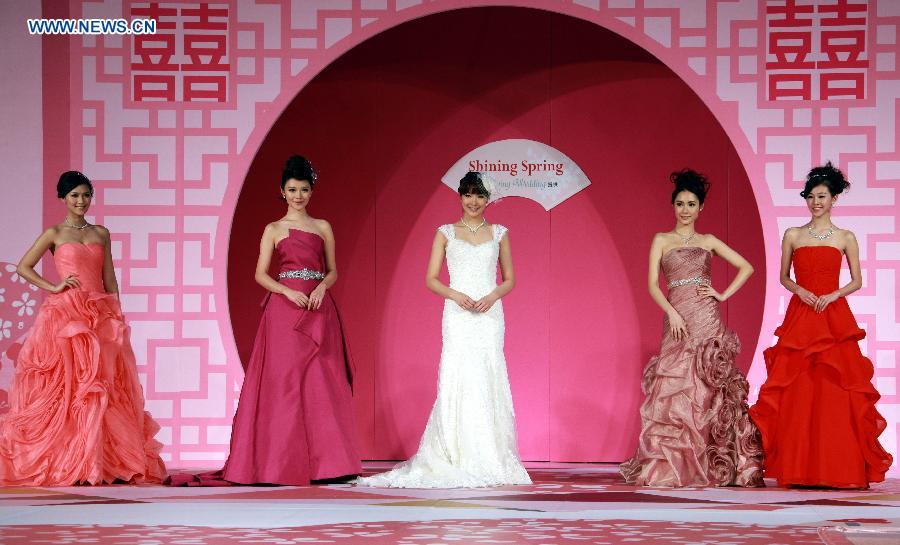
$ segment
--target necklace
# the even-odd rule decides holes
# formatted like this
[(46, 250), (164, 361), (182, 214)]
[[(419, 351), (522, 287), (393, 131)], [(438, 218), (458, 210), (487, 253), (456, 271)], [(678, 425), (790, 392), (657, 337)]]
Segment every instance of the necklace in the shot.
[(818, 234), (814, 233), (811, 223), (808, 227), (808, 231), (809, 235), (818, 240), (825, 240), (832, 236), (834, 232), (833, 226), (829, 226), (827, 230), (823, 234)]
[(85, 219), (85, 221), (84, 225), (78, 226), (72, 225), (69, 221), (67, 216), (64, 220), (64, 223), (68, 226), (75, 229), (82, 230), (86, 228), (91, 225)]
[(695, 237), (696, 233), (697, 232), (693, 232), (691, 235), (687, 236), (682, 235), (679, 233), (675, 232), (675, 234), (679, 236), (682, 242), (682, 245), (685, 246)]
[(473, 227), (466, 223), (464, 219), (460, 220), (462, 224), (474, 234), (482, 227), (486, 224), (486, 221), (483, 217), (481, 224), (475, 227)]

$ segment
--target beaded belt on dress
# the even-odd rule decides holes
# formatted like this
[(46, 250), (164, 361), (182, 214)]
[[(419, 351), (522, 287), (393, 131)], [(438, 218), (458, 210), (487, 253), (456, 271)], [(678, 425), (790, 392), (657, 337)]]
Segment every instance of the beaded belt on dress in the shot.
[(668, 289), (681, 286), (694, 284), (699, 285), (710, 285), (711, 283), (709, 278), (699, 276), (697, 277), (688, 278), (686, 279), (674, 280), (668, 283)]
[(305, 280), (321, 280), (325, 278), (325, 274), (324, 273), (306, 268), (298, 270), (284, 271), (278, 274), (278, 278), (290, 278), (294, 279), (299, 278)]

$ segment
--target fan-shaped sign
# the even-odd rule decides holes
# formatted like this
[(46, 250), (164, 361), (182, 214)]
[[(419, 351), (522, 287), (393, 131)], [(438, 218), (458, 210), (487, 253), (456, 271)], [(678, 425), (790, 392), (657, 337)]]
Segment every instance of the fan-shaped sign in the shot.
[(491, 181), (491, 202), (511, 196), (530, 199), (541, 205), (545, 210), (549, 210), (592, 183), (578, 165), (561, 151), (540, 142), (524, 139), (508, 139), (489, 143), (479, 147), (466, 154), (455, 163), (442, 178), (442, 182), (454, 190), (458, 188), (460, 179), (469, 171), (478, 171), (486, 174)]

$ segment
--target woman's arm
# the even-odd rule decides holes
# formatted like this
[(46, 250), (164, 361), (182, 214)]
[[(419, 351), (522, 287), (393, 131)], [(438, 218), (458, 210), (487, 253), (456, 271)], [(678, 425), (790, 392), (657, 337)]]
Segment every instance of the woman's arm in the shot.
[(847, 262), (850, 269), (851, 281), (837, 291), (839, 297), (845, 297), (860, 289), (862, 285), (861, 270), (859, 260), (859, 249), (857, 240), (854, 234), (850, 231), (846, 231), (845, 237), (845, 246), (844, 250)]
[(508, 230), (501, 239), (499, 245), (499, 261), (502, 281), (492, 292), (475, 303), (474, 310), (478, 312), (488, 312), (495, 302), (508, 294), (515, 287), (515, 277), (511, 254), (511, 249)]
[(450, 299), (457, 303), (457, 305), (466, 310), (472, 310), (475, 303), (470, 297), (447, 286), (440, 281), (439, 276), (445, 253), (445, 249), (447, 242), (446, 238), (439, 230), (435, 236), (427, 268), (425, 281), (427, 288), (444, 299)]
[(796, 239), (796, 229), (790, 228), (785, 231), (782, 242), (782, 251), (780, 269), (780, 283), (790, 292), (797, 295), (802, 302), (814, 308), (819, 298), (795, 282), (790, 276), (791, 261)]
[(721, 302), (726, 300), (739, 290), (751, 275), (754, 271), (753, 266), (737, 252), (732, 249), (723, 242), (712, 235), (708, 235), (711, 245), (712, 250), (730, 264), (739, 270), (733, 280), (723, 293), (719, 293), (709, 285), (701, 285), (698, 289), (698, 294), (706, 296), (710, 296)]
[(259, 254), (254, 277), (256, 282), (266, 289), (274, 293), (283, 295), (290, 300), (299, 306), (304, 308), (308, 307), (308, 297), (301, 292), (292, 289), (278, 282), (268, 274), (268, 270), (271, 263), (271, 259), (275, 244), (276, 228), (272, 223), (266, 226), (261, 238)]
[(651, 297), (656, 303), (666, 314), (671, 335), (676, 340), (680, 340), (686, 337), (688, 333), (685, 322), (677, 311), (666, 298), (659, 287), (659, 271), (664, 248), (666, 243), (664, 235), (658, 233), (654, 238), (651, 245), (649, 256), (648, 281), (648, 291)]
[(652, 241), (649, 256), (648, 282), (647, 286), (649, 294), (656, 304), (667, 314), (674, 312), (677, 313), (665, 296), (659, 286), (659, 276), (660, 264), (663, 253), (662, 251), (665, 244), (665, 240), (662, 235), (657, 234)]
[(104, 250), (103, 281), (105, 291), (115, 295), (118, 300), (119, 297), (119, 290), (112, 257), (111, 252), (111, 236), (108, 230), (102, 226), (95, 226), (103, 240)]
[(324, 241), (325, 259), (325, 276), (310, 294), (308, 308), (311, 309), (319, 309), (327, 289), (334, 285), (337, 279), (336, 261), (335, 254), (335, 242), (333, 232), (329, 223), (324, 220), (316, 220)]
[(27, 281), (41, 289), (53, 293), (58, 293), (66, 289), (80, 286), (80, 282), (77, 277), (77, 274), (70, 274), (59, 283), (55, 285), (45, 279), (34, 270), (34, 267), (38, 262), (43, 254), (53, 246), (57, 232), (55, 228), (51, 228), (42, 233), (20, 260), (17, 266), (16, 270), (19, 275)]

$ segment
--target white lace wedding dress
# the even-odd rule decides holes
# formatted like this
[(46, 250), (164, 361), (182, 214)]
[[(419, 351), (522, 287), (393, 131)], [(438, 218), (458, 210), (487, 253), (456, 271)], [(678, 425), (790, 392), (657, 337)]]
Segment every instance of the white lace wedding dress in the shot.
[[(416, 454), (388, 472), (357, 480), (357, 485), (377, 487), (432, 488), (482, 487), (509, 484), (531, 484), (530, 478), (519, 459), (516, 443), (515, 419), (504, 354), (504, 316), (501, 302), (497, 301), (487, 313), (468, 312), (449, 299), (445, 301), (442, 324), (443, 347), (441, 356), (437, 397)], [(447, 238), (446, 255), (451, 287), (476, 300), (488, 294), (495, 288), (500, 241), (506, 233), (506, 227), (493, 225), (493, 240), (477, 245), (456, 238), (453, 225), (443, 225), (438, 230)]]

